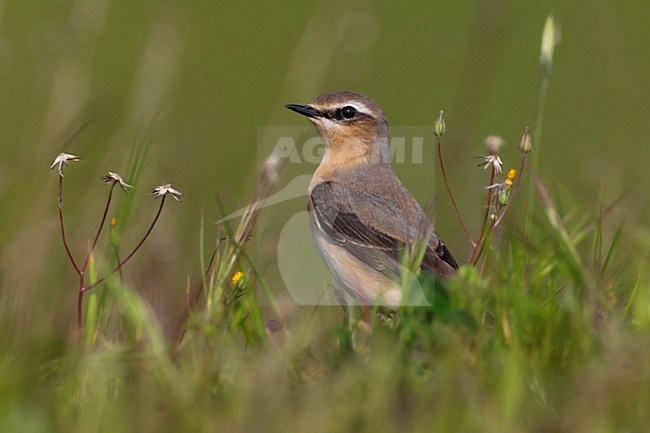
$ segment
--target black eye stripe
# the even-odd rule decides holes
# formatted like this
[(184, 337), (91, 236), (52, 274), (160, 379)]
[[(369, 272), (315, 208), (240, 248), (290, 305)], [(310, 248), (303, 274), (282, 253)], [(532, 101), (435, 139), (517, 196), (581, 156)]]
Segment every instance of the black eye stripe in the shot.
[(341, 108), (332, 109), (332, 110), (323, 111), (323, 116), (329, 119), (336, 121), (349, 121), (363, 117), (367, 116), (367, 115), (359, 111), (354, 107), (349, 105)]

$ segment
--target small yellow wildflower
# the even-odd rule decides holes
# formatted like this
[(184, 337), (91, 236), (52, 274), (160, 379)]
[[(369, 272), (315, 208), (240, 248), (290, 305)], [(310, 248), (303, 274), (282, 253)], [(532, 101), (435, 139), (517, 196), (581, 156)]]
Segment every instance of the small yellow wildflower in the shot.
[(116, 217), (113, 216), (111, 219), (110, 224), (111, 227), (113, 228), (117, 226), (117, 221)]
[(507, 185), (511, 186), (517, 174), (517, 170), (515, 169), (510, 169), (507, 174), (505, 182)]
[(235, 285), (244, 277), (244, 273), (240, 271), (237, 271), (233, 276), (231, 280), (232, 284), (236, 284)]

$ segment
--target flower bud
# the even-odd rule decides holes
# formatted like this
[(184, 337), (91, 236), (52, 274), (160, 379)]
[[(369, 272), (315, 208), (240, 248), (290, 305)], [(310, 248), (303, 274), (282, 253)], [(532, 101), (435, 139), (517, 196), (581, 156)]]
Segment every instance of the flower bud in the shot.
[(518, 147), (520, 151), (527, 154), (527, 153), (531, 152), (532, 148), (532, 142), (529, 131), (529, 127), (526, 127), (522, 136), (519, 143)]
[(443, 137), (446, 132), (446, 126), (444, 114), (444, 111), (441, 110), (438, 116), (435, 121), (434, 125), (433, 130), (434, 135), (439, 139)]
[(498, 200), (500, 206), (504, 206), (508, 203), (509, 195), (508, 191), (506, 191), (505, 189), (501, 191), (499, 195)]

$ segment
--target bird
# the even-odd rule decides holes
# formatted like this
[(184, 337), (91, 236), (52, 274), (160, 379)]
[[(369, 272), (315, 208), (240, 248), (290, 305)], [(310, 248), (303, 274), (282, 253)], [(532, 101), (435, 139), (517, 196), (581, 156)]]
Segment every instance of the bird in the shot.
[(419, 204), (397, 177), (392, 167), (388, 122), (380, 106), (369, 97), (352, 91), (335, 91), (318, 96), (311, 104), (286, 104), (286, 108), (307, 117), (315, 125), (324, 145), (324, 152), (320, 163), (314, 173), (307, 192), (307, 208), (312, 236), (320, 256), (330, 270), (334, 280), (351, 296), (362, 305), (377, 305), (396, 310), (402, 301), (402, 289), (403, 257), (405, 250), (417, 242), (426, 245), (420, 270), (445, 278), (454, 274), (458, 265), (450, 251), (435, 230)]

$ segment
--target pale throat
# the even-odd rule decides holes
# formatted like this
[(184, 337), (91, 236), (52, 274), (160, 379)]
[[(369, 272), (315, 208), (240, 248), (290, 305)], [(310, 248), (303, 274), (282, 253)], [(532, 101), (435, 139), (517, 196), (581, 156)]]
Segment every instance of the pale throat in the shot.
[(325, 139), (325, 147), (321, 165), (345, 165), (352, 166), (360, 164), (375, 163), (390, 163), (391, 157), (387, 140), (373, 142), (369, 142), (355, 137), (346, 137), (341, 139), (331, 140)]
[(322, 160), (315, 172), (310, 189), (319, 183), (328, 180), (342, 170), (347, 171), (359, 166), (372, 164), (385, 163), (390, 166), (391, 160), (391, 156), (387, 142), (369, 144), (357, 139), (348, 139), (343, 142), (339, 141), (335, 143), (325, 141), (325, 149)]

